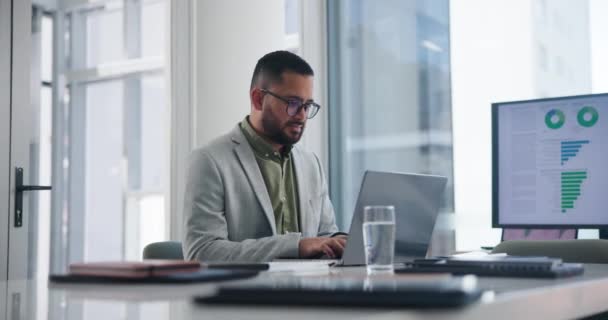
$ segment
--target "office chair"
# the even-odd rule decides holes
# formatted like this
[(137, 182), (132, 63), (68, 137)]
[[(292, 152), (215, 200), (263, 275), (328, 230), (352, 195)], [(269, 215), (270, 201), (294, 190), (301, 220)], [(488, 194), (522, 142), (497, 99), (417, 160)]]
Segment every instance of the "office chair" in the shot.
[(545, 256), (557, 258), (561, 258), (565, 262), (594, 263), (608, 263), (608, 240), (592, 239), (580, 239), (578, 240), (519, 240), (505, 241), (501, 243), (492, 250), (492, 253), (505, 253), (509, 255), (520, 256)]
[(179, 260), (184, 260), (183, 255), (181, 242), (175, 241), (165, 241), (161, 242), (150, 243), (144, 247), (143, 251), (143, 259), (156, 259)]

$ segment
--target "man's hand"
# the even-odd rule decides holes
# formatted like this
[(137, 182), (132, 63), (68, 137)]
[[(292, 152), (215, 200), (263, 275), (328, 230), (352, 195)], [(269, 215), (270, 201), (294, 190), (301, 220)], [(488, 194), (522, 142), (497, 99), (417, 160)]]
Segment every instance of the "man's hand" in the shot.
[(332, 259), (339, 258), (341, 257), (345, 247), (347, 238), (344, 236), (338, 236), (330, 238), (319, 237), (313, 238), (305, 238), (299, 241), (299, 254), (300, 258), (313, 258), (318, 256), (325, 255)]

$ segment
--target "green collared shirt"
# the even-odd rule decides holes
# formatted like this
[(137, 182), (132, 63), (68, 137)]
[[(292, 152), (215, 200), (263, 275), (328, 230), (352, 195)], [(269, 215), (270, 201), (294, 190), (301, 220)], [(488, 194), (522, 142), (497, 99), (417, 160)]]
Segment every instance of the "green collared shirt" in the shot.
[(261, 172), (270, 198), (274, 213), (276, 228), (278, 234), (284, 234), (292, 232), (300, 232), (299, 223), (298, 200), (296, 178), (292, 159), (291, 150), (294, 146), (285, 146), (282, 152), (274, 151), (270, 143), (264, 140), (253, 128), (249, 122), (249, 118), (247, 116), (240, 124), (240, 128), (254, 151), (255, 157)]

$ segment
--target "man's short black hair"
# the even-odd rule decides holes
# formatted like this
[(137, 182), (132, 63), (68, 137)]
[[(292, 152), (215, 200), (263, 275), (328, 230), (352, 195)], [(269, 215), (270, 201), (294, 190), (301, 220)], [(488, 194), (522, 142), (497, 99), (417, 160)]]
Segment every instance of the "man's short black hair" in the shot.
[(266, 54), (258, 60), (253, 73), (250, 90), (252, 89), (261, 78), (263, 82), (259, 85), (264, 88), (275, 82), (280, 82), (282, 74), (287, 71), (296, 73), (301, 75), (314, 76), (314, 72), (307, 62), (297, 55), (288, 51), (277, 51)]

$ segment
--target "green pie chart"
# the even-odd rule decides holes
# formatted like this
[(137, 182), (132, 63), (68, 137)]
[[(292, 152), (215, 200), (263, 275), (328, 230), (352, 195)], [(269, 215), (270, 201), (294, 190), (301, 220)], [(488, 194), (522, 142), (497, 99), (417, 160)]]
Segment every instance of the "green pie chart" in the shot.
[(598, 121), (599, 115), (597, 111), (594, 107), (588, 106), (586, 106), (579, 110), (579, 111), (577, 115), (577, 119), (579, 124), (584, 127), (592, 127)]
[(560, 110), (556, 109), (553, 109), (548, 112), (547, 113), (545, 117), (545, 122), (548, 128), (553, 129), (558, 129), (562, 127), (565, 121), (565, 117), (564, 113)]

